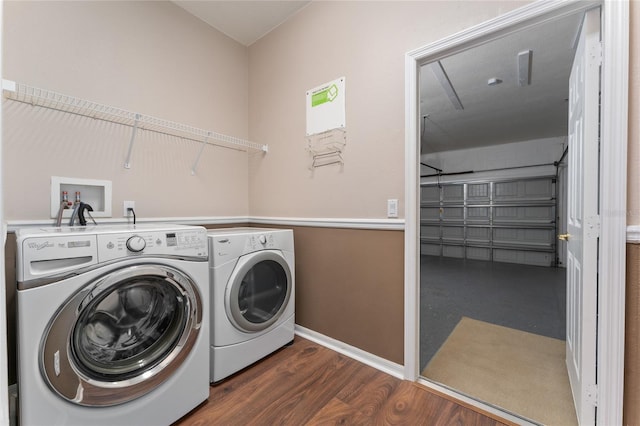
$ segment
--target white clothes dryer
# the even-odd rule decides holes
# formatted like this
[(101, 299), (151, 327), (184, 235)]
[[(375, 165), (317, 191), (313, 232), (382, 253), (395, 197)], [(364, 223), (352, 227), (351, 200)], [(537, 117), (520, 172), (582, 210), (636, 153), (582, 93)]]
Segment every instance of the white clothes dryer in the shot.
[(211, 328), (210, 381), (217, 382), (248, 366), (294, 340), (295, 322), (295, 267), (293, 229), (230, 228), (209, 230), (209, 237), (212, 320)]
[(19, 420), (22, 425), (87, 425), (98, 426), (171, 424), (208, 398), (210, 385), (206, 375), (209, 365), (209, 279), (207, 234), (205, 228), (174, 225), (135, 225), (127, 226), (61, 227), (17, 230), (17, 271)]

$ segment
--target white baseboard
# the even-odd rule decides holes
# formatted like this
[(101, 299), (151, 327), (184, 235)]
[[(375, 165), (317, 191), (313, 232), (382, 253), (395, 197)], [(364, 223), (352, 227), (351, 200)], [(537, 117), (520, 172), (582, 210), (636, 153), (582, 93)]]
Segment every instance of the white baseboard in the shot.
[(356, 360), (376, 369), (400, 379), (404, 379), (403, 370), (403, 366), (372, 354), (358, 348), (295, 324), (295, 334), (299, 336), (314, 342)]

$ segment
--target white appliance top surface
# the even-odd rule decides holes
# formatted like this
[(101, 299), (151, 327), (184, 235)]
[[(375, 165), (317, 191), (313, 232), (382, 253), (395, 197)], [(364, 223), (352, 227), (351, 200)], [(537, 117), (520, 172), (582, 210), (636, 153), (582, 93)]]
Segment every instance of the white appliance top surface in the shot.
[(259, 234), (279, 232), (288, 232), (292, 231), (287, 229), (271, 228), (265, 228), (243, 227), (236, 227), (234, 228), (230, 228), (212, 229), (208, 230), (208, 236), (212, 237), (225, 236), (239, 235), (254, 234)]
[(195, 228), (189, 225), (165, 224), (143, 224), (107, 225), (77, 226), (72, 227), (68, 226), (56, 227), (42, 227), (24, 228), (16, 230), (17, 237), (32, 237), (43, 236), (47, 237), (54, 236), (64, 236), (82, 234), (104, 234), (130, 232), (134, 234), (138, 231), (159, 231), (189, 229)]

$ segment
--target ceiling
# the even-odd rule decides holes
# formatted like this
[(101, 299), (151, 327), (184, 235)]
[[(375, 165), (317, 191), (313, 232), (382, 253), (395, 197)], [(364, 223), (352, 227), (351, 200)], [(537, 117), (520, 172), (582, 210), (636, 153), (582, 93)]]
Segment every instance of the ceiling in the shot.
[[(505, 37), (445, 58), (440, 61), (464, 109), (456, 109), (432, 70), (432, 64), (424, 65), (420, 71), (420, 90), (422, 145), (423, 154), (567, 135), (569, 76), (574, 55), (575, 41), (582, 19), (581, 13), (569, 16), (514, 33)], [(528, 50), (532, 51), (530, 85), (518, 85), (518, 53)], [(501, 79), (503, 83), (490, 86), (487, 81), (493, 78)]]
[(231, 38), (246, 46), (249, 46), (285, 21), (294, 14), (311, 2), (310, 0), (283, 0), (224, 1), (212, 0), (208, 1), (180, 0), (173, 0), (174, 3)]
[[(442, 59), (440, 62), (464, 109), (456, 109), (432, 70), (431, 63), (424, 66), (420, 70), (421, 145), (423, 154), (493, 145), (567, 135), (567, 104), (569, 75), (573, 58), (575, 41), (583, 15), (578, 13), (526, 29)], [(248, 47), (309, 4), (311, 0), (198, 1), (194, 0), (173, 0), (175, 4), (242, 44)], [(532, 52), (530, 85), (518, 86), (517, 59), (519, 53), (528, 50)], [(488, 86), (488, 81), (493, 78), (501, 80), (500, 84)]]

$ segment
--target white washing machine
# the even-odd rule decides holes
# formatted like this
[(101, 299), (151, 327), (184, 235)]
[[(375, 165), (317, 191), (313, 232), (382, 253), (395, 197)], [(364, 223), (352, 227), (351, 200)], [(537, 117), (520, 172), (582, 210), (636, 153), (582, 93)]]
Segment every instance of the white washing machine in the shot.
[(229, 228), (209, 231), (209, 238), (212, 321), (211, 327), (210, 382), (217, 382), (248, 366), (294, 340), (295, 322), (295, 268), (293, 230), (250, 228)]
[(17, 271), (19, 420), (21, 425), (109, 425), (169, 425), (209, 398), (209, 279), (207, 234), (205, 228), (174, 225), (134, 225), (27, 229), (17, 231)]

